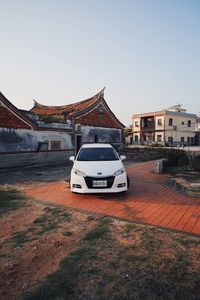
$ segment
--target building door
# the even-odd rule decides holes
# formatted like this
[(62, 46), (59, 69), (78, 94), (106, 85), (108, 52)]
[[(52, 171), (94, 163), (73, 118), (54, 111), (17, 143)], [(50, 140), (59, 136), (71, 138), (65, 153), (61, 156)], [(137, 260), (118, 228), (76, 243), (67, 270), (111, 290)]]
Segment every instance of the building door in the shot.
[(94, 138), (94, 143), (98, 143), (98, 135), (95, 135)]
[(76, 134), (76, 139), (75, 150), (75, 154), (77, 154), (79, 150), (82, 145), (82, 135), (78, 134), (77, 136)]

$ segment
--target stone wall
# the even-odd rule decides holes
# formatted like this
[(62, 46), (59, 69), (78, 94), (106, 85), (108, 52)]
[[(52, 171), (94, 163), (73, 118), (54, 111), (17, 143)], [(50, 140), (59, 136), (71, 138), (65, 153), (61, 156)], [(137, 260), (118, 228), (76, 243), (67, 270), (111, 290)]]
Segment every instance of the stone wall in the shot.
[(163, 158), (166, 158), (167, 156), (168, 151), (170, 151), (170, 150), (163, 148), (149, 148), (145, 147), (141, 148), (133, 147), (135, 148), (124, 148), (121, 152), (122, 155), (123, 153), (126, 157), (127, 158), (126, 161), (130, 161), (137, 162), (144, 161), (155, 160)]
[(69, 163), (69, 157), (73, 155), (74, 155), (74, 150), (66, 150), (64, 151), (51, 151), (37, 152), (39, 153), (33, 152), (28, 153), (26, 152), (24, 153), (0, 154), (0, 172), (3, 171), (14, 168), (35, 167), (39, 166), (56, 165), (65, 165)]
[(82, 126), (81, 128), (81, 132), (83, 135), (83, 143), (92, 143), (96, 142), (103, 143), (110, 143), (117, 146), (118, 145), (122, 144), (122, 130), (120, 129), (112, 128), (108, 128), (89, 126)]

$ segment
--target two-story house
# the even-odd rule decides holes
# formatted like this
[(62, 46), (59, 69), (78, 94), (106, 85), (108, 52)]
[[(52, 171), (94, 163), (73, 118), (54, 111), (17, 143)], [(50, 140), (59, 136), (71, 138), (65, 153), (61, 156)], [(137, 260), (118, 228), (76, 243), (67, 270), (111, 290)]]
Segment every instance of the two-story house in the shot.
[(151, 144), (156, 143), (170, 145), (191, 145), (195, 143), (195, 133), (196, 135), (195, 126), (197, 117), (195, 114), (187, 113), (185, 109), (182, 108), (182, 105), (178, 104), (171, 107), (165, 110), (147, 113), (139, 114), (134, 114), (132, 117), (132, 125), (133, 139), (133, 143), (137, 144)]

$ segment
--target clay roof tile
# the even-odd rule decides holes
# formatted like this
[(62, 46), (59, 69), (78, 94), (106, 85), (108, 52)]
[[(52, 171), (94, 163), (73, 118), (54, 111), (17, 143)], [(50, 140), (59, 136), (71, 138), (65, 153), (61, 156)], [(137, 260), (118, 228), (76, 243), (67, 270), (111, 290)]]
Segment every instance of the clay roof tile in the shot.
[(34, 100), (34, 107), (30, 111), (40, 115), (51, 115), (66, 114), (70, 117), (72, 117), (76, 114), (92, 106), (98, 102), (96, 101), (99, 101), (103, 95), (104, 88), (103, 90), (99, 92), (99, 93), (88, 99), (70, 104), (61, 106), (51, 106), (43, 105)]

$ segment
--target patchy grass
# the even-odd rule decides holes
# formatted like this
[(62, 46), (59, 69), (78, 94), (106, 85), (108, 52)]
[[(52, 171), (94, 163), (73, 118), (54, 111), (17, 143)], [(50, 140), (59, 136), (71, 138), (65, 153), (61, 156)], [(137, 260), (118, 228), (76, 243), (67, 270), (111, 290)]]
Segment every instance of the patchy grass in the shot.
[[(199, 299), (200, 291), (200, 265), (199, 261), (200, 247), (200, 241), (198, 237), (192, 237), (146, 226), (116, 222), (104, 222), (102, 219), (98, 226), (93, 229), (80, 241), (78, 250), (72, 253), (62, 261), (58, 270), (50, 276), (33, 290), (23, 295), (22, 300), (51, 299), (150, 299)], [(124, 244), (125, 238), (129, 238), (129, 244)]]
[(13, 210), (19, 209), (23, 204), (26, 199), (26, 197), (14, 189), (10, 189), (4, 190), (6, 189), (0, 189), (0, 215), (2, 215), (9, 212)]
[(110, 238), (110, 232), (108, 224), (102, 224), (98, 226), (85, 235), (84, 239), (88, 241), (98, 240), (102, 239), (100, 240), (106, 240)]
[(41, 224), (41, 225), (46, 222), (47, 222), (48, 218), (49, 217), (45, 214), (41, 216), (39, 216), (39, 217), (35, 219), (33, 223), (36, 224)]
[[(14, 248), (17, 247), (22, 247), (25, 243), (30, 242), (34, 240), (48, 232), (53, 231), (60, 227), (60, 224), (62, 224), (64, 220), (64, 222), (70, 222), (71, 217), (70, 213), (66, 212), (67, 211), (60, 207), (45, 207), (44, 210), (44, 214), (41, 215), (34, 220), (32, 224), (28, 225), (30, 226), (24, 230), (16, 232), (13, 233), (10, 239), (5, 240), (1, 245), (1, 247), (6, 244), (11, 243), (13, 243)], [(10, 192), (8, 192), (8, 195), (10, 195)], [(17, 196), (19, 197), (18, 193)]]
[[(31, 227), (23, 231), (16, 232), (14, 233), (9, 241), (6, 242), (9, 242), (14, 243), (14, 248), (16, 247), (20, 247), (25, 243), (29, 242), (37, 238), (33, 235), (35, 230), (36, 229)], [(31, 236), (30, 234), (31, 232)]]

